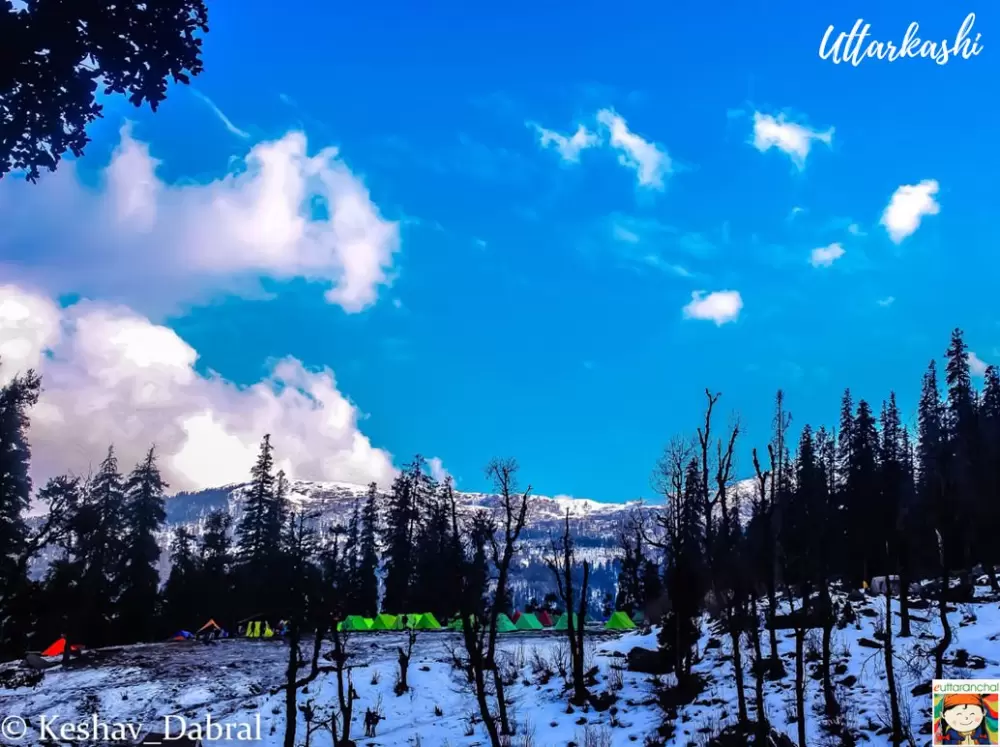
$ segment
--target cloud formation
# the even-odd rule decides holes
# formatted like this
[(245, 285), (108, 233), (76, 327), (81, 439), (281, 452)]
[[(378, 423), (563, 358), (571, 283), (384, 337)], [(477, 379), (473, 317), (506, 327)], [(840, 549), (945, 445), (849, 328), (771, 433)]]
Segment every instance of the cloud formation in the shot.
[(146, 311), (219, 291), (253, 292), (261, 278), (281, 279), (302, 278), (324, 285), (326, 300), (352, 313), (375, 304), (380, 288), (390, 284), (394, 257), (399, 248), (398, 224), (384, 220), (365, 186), (340, 159), (337, 148), (326, 148), (310, 156), (304, 134), (292, 132), (275, 141), (257, 143), (225, 177), (200, 183), (168, 183), (158, 176), (159, 163), (146, 145), (134, 138), (128, 125), (121, 130), (121, 140), (95, 187), (83, 182), (71, 161), (36, 187), (9, 178), (0, 183), (0, 256), (13, 259), (2, 274), (55, 294), (73, 292), (124, 302)]
[(754, 112), (753, 137), (751, 142), (758, 151), (765, 152), (773, 148), (777, 148), (789, 156), (799, 170), (804, 168), (814, 140), (831, 146), (834, 127), (824, 131), (814, 130), (804, 125), (790, 121), (784, 114), (779, 114), (777, 117), (759, 112)]
[(977, 377), (981, 377), (985, 376), (989, 364), (981, 359), (974, 351), (970, 351), (967, 356), (971, 374)]
[(527, 123), (530, 127), (534, 128), (539, 135), (540, 144), (544, 148), (555, 147), (563, 161), (569, 163), (578, 163), (581, 151), (598, 145), (600, 141), (597, 135), (581, 124), (572, 136), (567, 136), (553, 130), (547, 129), (535, 123)]
[(216, 116), (230, 133), (244, 139), (250, 139), (250, 134), (236, 126), (222, 110), (207, 96), (198, 91), (197, 89), (191, 88), (191, 92), (208, 107)]
[(672, 162), (670, 156), (662, 146), (646, 139), (630, 130), (625, 119), (611, 108), (603, 108), (596, 113), (597, 132), (592, 132), (581, 124), (572, 136), (565, 135), (532, 122), (525, 123), (538, 133), (540, 146), (544, 148), (553, 147), (557, 149), (563, 161), (569, 163), (579, 163), (581, 151), (599, 146), (606, 146), (618, 152), (618, 163), (635, 172), (639, 187), (662, 191), (665, 179), (672, 171)]
[(845, 251), (840, 243), (835, 242), (826, 247), (822, 247), (813, 249), (810, 255), (810, 263), (814, 268), (825, 267), (830, 267), (833, 263), (844, 255)]
[(32, 471), (36, 484), (65, 470), (84, 475), (101, 459), (109, 444), (114, 444), (123, 467), (130, 468), (151, 444), (156, 446), (164, 474), (173, 491), (217, 486), (247, 480), (262, 435), (271, 433), (278, 464), (293, 478), (387, 485), (395, 473), (390, 454), (373, 446), (358, 426), (363, 414), (339, 390), (332, 370), (310, 371), (292, 357), (273, 362), (267, 378), (243, 388), (213, 373), (203, 374), (194, 368), (199, 354), (171, 329), (153, 323), (126, 307), (85, 301), (63, 308), (45, 296), (8, 284), (0, 288), (0, 382), (31, 366), (42, 373), (43, 393), (31, 416)]
[(935, 197), (939, 190), (939, 184), (935, 179), (921, 181), (915, 185), (902, 185), (894, 193), (884, 211), (880, 222), (885, 228), (891, 240), (898, 245), (918, 229), (924, 216), (939, 214), (940, 206)]
[(684, 319), (711, 320), (718, 326), (737, 320), (743, 307), (743, 299), (738, 291), (725, 290), (708, 293), (704, 291), (694, 291), (691, 295), (691, 301), (683, 309)]
[(605, 108), (599, 111), (597, 115), (598, 122), (607, 130), (610, 146), (619, 152), (618, 160), (620, 164), (634, 170), (640, 186), (657, 190), (663, 190), (665, 176), (671, 173), (672, 162), (667, 152), (654, 142), (648, 141), (628, 128), (626, 120), (613, 110)]

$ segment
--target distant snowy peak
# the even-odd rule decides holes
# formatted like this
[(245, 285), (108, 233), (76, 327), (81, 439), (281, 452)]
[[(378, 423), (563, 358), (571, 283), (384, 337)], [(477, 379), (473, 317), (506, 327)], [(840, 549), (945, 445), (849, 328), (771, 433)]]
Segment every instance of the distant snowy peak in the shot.
[[(550, 525), (568, 515), (573, 522), (596, 522), (606, 525), (621, 522), (637, 509), (654, 510), (663, 506), (662, 501), (646, 503), (641, 501), (619, 502), (606, 502), (560, 495), (553, 497), (532, 494), (528, 524)], [(367, 486), (341, 482), (291, 480), (287, 501), (298, 508), (318, 511), (330, 518), (346, 515), (356, 499), (363, 499), (368, 493)], [(195, 521), (213, 508), (238, 509), (234, 504), (241, 504), (250, 483), (244, 483), (187, 493), (180, 493), (167, 501), (168, 519), (170, 523)], [(463, 513), (478, 509), (493, 509), (499, 507), (499, 496), (489, 493), (456, 491), (457, 504)], [(754, 480), (742, 480), (734, 486), (733, 493), (743, 498), (741, 512), (746, 517), (749, 506), (747, 499), (754, 489)]]

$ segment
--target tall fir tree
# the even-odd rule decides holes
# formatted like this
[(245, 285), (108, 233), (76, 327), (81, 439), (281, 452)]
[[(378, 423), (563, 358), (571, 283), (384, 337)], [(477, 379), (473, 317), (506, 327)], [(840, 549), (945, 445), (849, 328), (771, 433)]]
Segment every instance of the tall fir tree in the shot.
[(978, 533), (977, 524), (987, 518), (979, 497), (983, 488), (978, 478), (982, 474), (980, 454), (980, 431), (977, 416), (977, 395), (972, 383), (968, 348), (961, 329), (954, 329), (946, 355), (946, 382), (945, 435), (948, 469), (946, 481), (949, 499), (965, 518), (956, 523), (957, 532), (954, 538), (962, 567), (969, 569), (978, 558), (977, 545)]
[(22, 556), (26, 550), (27, 528), (24, 517), (30, 505), (31, 481), (29, 471), (31, 454), (27, 434), (29, 423), (28, 411), (38, 400), (41, 380), (31, 371), (14, 378), (0, 389), (0, 653), (15, 649), (24, 642), (25, 619), (18, 620), (19, 598), (26, 594), (28, 587), (27, 568)]
[(273, 530), (271, 523), (273, 519), (272, 500), (274, 495), (273, 452), (269, 433), (262, 440), (257, 459), (251, 471), (251, 482), (247, 490), (243, 514), (237, 529), (237, 544), (239, 559), (248, 569), (251, 575), (262, 573), (266, 565), (266, 558), (273, 539), (270, 535)]
[(199, 594), (199, 567), (194, 534), (185, 526), (181, 525), (174, 530), (170, 546), (171, 570), (163, 591), (163, 615), (167, 626), (172, 632), (187, 625), (193, 609), (197, 607)]
[(379, 495), (377, 486), (374, 482), (369, 485), (368, 492), (361, 514), (360, 546), (355, 585), (357, 594), (357, 604), (358, 614), (373, 618), (378, 612), (378, 568), (379, 563), (378, 548), (378, 501)]
[(119, 615), (118, 622), (119, 640), (130, 642), (148, 640), (153, 636), (157, 610), (159, 582), (158, 561), (161, 553), (155, 536), (165, 521), (164, 494), (167, 486), (160, 473), (157, 463), (155, 449), (151, 447), (143, 460), (132, 471), (124, 485), (124, 531), (120, 596), (118, 603)]
[(81, 610), (82, 616), (79, 629), (87, 644), (93, 646), (111, 642), (116, 628), (115, 622), (121, 578), (120, 560), (123, 556), (125, 523), (125, 496), (122, 477), (113, 447), (109, 447), (107, 454), (87, 486), (79, 520), (79, 556), (81, 563), (81, 582), (83, 597), (90, 603)]
[(225, 511), (218, 508), (208, 513), (205, 521), (201, 541), (199, 563), (200, 572), (199, 593), (200, 598), (198, 606), (201, 616), (216, 619), (225, 619), (229, 618), (232, 601), (232, 544), (229, 533), (233, 518)]
[(358, 586), (360, 579), (361, 512), (361, 502), (359, 498), (355, 497), (352, 503), (345, 534), (342, 555), (343, 569), (349, 580), (346, 591), (348, 609), (352, 610), (352, 614), (365, 614), (360, 611), (360, 596)]
[(385, 583), (384, 610), (396, 614), (405, 613), (409, 607), (415, 570), (414, 548), (419, 525), (421, 507), (424, 502), (427, 483), (424, 460), (418, 455), (394, 480), (389, 497), (384, 534), (385, 556)]

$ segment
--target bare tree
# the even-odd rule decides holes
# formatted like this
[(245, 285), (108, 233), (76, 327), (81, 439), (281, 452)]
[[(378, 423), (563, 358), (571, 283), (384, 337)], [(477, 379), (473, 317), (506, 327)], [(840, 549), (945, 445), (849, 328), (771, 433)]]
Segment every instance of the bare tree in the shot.
[(574, 610), (575, 597), (572, 571), (575, 565), (574, 543), (570, 532), (569, 509), (567, 508), (564, 521), (564, 531), (560, 540), (551, 539), (550, 556), (545, 561), (555, 578), (559, 594), (565, 605), (571, 663), (573, 696), (572, 701), (574, 705), (583, 706), (590, 698), (584, 679), (584, 638), (590, 566), (586, 560), (582, 564), (582, 579), (577, 609)]
[[(511, 564), (519, 549), (518, 541), (526, 523), (531, 493), (530, 484), (523, 492), (519, 491), (517, 480), (518, 466), (516, 460), (509, 459), (492, 459), (486, 469), (486, 475), (491, 478), (499, 501), (498, 518), (490, 527), (488, 541), (495, 578), (493, 594), (489, 602), (483, 599), (482, 590), (474, 578), (473, 564), (466, 559), (454, 497), (451, 498), (452, 538), (456, 558), (463, 559), (462, 588), (459, 592), (463, 640), (481, 717), (492, 747), (502, 747), (501, 735), (507, 737), (513, 733), (507, 710), (502, 679), (497, 662), (497, 626), (499, 615), (503, 612)], [(491, 713), (488, 699), (491, 683), (496, 697), (499, 726)]]
[(408, 674), (409, 666), (417, 637), (417, 633), (416, 629), (407, 625), (405, 626), (406, 634), (406, 643), (405, 650), (403, 646), (397, 647), (397, 656), (399, 668), (398, 679), (394, 689), (396, 695), (400, 696), (409, 690), (408, 679)]

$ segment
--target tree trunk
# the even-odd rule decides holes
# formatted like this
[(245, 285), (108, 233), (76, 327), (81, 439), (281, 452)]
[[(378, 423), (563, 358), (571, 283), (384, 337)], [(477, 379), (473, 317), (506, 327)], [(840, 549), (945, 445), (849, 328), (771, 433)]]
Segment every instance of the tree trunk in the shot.
[(505, 736), (513, 734), (509, 721), (505, 696), (504, 687), (499, 667), (494, 662), (493, 669), (493, 675), (498, 707), (498, 714), (500, 721), (500, 733)]
[(799, 747), (810, 747), (806, 741), (805, 679), (804, 652), (805, 629), (800, 627), (795, 629), (795, 685), (797, 728)]
[(935, 668), (934, 679), (943, 679), (943, 664), (944, 654), (950, 646), (952, 638), (952, 633), (947, 613), (947, 603), (946, 599), (950, 584), (950, 574), (946, 563), (942, 563), (942, 585), (938, 595), (938, 608), (942, 629), (942, 638), (934, 650)]
[(286, 674), (285, 703), (285, 731), (283, 743), (284, 747), (295, 747), (297, 724), (297, 692), (296, 681), (298, 665), (298, 647), (300, 639), (300, 628), (296, 621), (290, 625), (288, 641), (289, 650)]
[(738, 613), (742, 611), (731, 600), (728, 604), (728, 613), (731, 643), (733, 651), (733, 665), (736, 683), (738, 711), (738, 721), (741, 726), (749, 722), (745, 688), (742, 655), (740, 643), (742, 625), (744, 616)]
[(771, 568), (768, 573), (767, 589), (768, 603), (767, 619), (769, 630), (769, 652), (771, 663), (776, 664), (780, 662), (780, 658), (777, 639), (777, 633), (774, 623), (777, 607), (777, 602), (776, 581), (773, 566), (773, 562), (770, 562)]
[(756, 594), (751, 594), (751, 611), (752, 619), (750, 627), (750, 633), (754, 659), (755, 708), (756, 714), (756, 736), (758, 745), (763, 745), (768, 733), (769, 729), (766, 713), (766, 703), (764, 693), (764, 678), (765, 664), (763, 660), (760, 632), (759, 612), (756, 598)]
[(824, 588), (822, 597), (823, 601), (822, 656), (822, 680), (824, 695), (825, 712), (827, 716), (833, 716), (839, 713), (840, 709), (836, 699), (831, 677), (831, 642), (834, 619), (832, 604), (828, 589)]
[(911, 637), (911, 629), (909, 595), (910, 574), (909, 573), (909, 563), (906, 556), (905, 550), (901, 550), (900, 553), (898, 574), (900, 590), (900, 613), (901, 619), (899, 637)]
[(473, 666), (477, 702), (480, 710), (480, 714), (490, 742), (491, 747), (501, 747), (501, 742), (496, 723), (489, 709), (485, 677), (485, 673), (481, 663)]
[(893, 657), (893, 635), (892, 630), (893, 626), (891, 601), (892, 597), (891, 583), (887, 581), (885, 588), (886, 616), (884, 635), (884, 654), (886, 674), (886, 679), (889, 695), (891, 722), (891, 740), (894, 747), (898, 747), (903, 742), (902, 727), (895, 677)]

